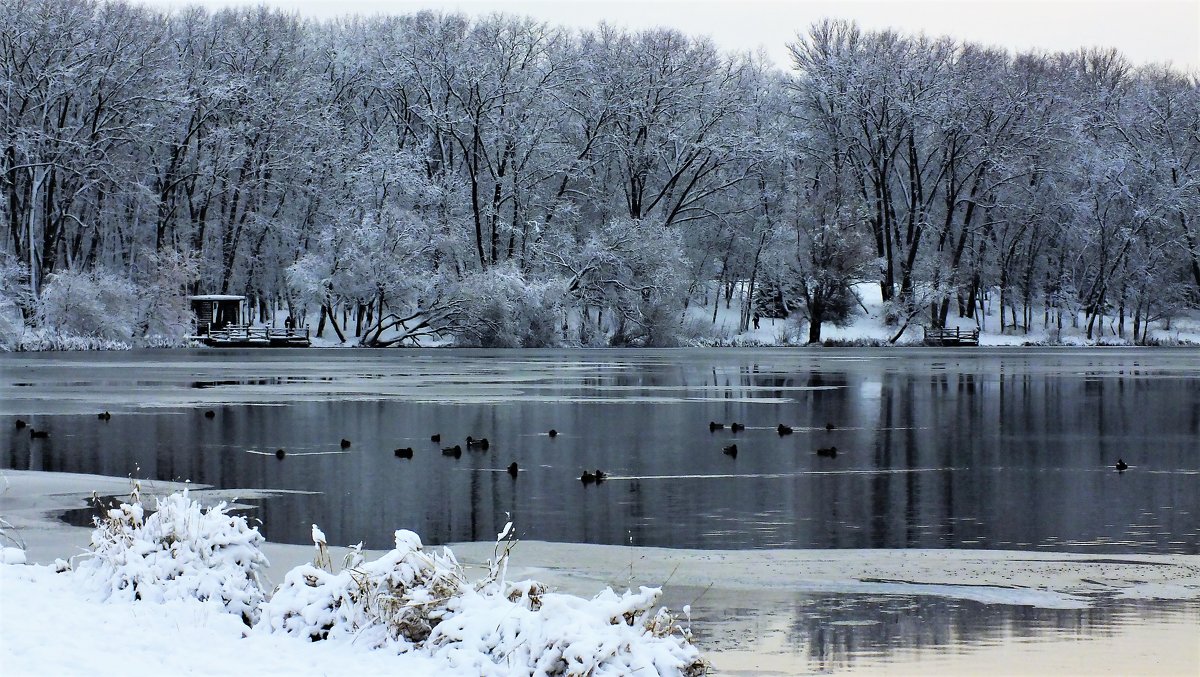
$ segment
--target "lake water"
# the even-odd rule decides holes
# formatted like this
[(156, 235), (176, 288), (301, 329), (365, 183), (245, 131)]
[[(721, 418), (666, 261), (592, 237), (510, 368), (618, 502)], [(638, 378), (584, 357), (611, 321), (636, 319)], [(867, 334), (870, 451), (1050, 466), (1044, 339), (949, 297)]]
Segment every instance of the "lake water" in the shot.
[[(0, 357), (0, 416), (25, 419), (51, 436), (35, 440), (9, 423), (0, 426), (0, 466), (190, 481), (223, 488), (284, 490), (258, 502), (264, 532), (272, 540), (305, 544), (316, 521), (333, 542), (388, 548), (395, 528), (410, 528), (430, 544), (491, 539), (510, 515), (523, 539), (696, 548), (983, 548), (1200, 554), (1200, 355), (1194, 349), (1002, 350), (755, 350), (567, 351), (331, 350), (171, 351), (12, 355)], [(439, 448), (464, 442), (468, 435), (490, 439), (489, 450), (444, 457)], [(581, 471), (599, 468), (611, 475), (603, 484), (584, 486)], [(709, 431), (709, 421), (744, 423), (745, 432)], [(412, 446), (412, 460), (396, 459), (392, 449)], [(836, 458), (818, 456), (815, 449), (837, 446)], [(1123, 474), (1112, 469), (1119, 457), (1132, 467)], [(515, 479), (503, 471), (514, 460), (521, 470)], [(794, 427), (791, 436), (776, 433), (780, 422)], [(730, 443), (739, 447), (736, 458), (722, 452)]]
[[(947, 548), (1200, 554), (1200, 354), (1193, 349), (1001, 350), (763, 350), (565, 351), (561, 352), (283, 350), (0, 355), (0, 467), (181, 480), (240, 490), (271, 490), (251, 503), (271, 540), (306, 544), (315, 521), (334, 542), (389, 548), (395, 528), (413, 528), (427, 544), (491, 539), (510, 516), (521, 539), (697, 548)], [(1173, 668), (1200, 664), (1194, 641), (1200, 610), (1198, 602), (1101, 602), (1088, 609), (1055, 610), (919, 596), (674, 589), (664, 599), (675, 608), (693, 602), (700, 647), (720, 651), (717, 671), (729, 674), (864, 671), (901, 673), (1136, 671), (1170, 653)], [(439, 449), (470, 436), (489, 438), (489, 449), (445, 457)], [(584, 486), (579, 474), (599, 467), (611, 475), (603, 484)], [(36, 440), (11, 424), (18, 416), (51, 435)], [(744, 432), (709, 431), (709, 421), (745, 423)], [(393, 448), (413, 446), (412, 460), (395, 458)], [(515, 460), (521, 469), (515, 480), (503, 470)], [(834, 446), (835, 458), (817, 456), (816, 449)], [(1112, 468), (1119, 457), (1132, 467), (1122, 474)], [(790, 436), (776, 433), (779, 422), (795, 428)], [(1038, 663), (1038, 646), (1053, 654)], [(721, 452), (736, 442), (736, 458)], [(71, 518), (86, 525), (88, 511)]]

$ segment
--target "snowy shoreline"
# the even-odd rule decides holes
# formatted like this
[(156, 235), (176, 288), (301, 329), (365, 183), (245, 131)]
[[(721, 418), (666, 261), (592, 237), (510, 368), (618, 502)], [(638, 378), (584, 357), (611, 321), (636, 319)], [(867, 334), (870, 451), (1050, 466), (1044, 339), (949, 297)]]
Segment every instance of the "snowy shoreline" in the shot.
[[(927, 595), (992, 604), (1020, 605), (1050, 609), (1079, 609), (1116, 599), (1157, 600), (1194, 600), (1200, 598), (1200, 555), (1105, 555), (1012, 551), (948, 550), (789, 550), (711, 551), (522, 541), (516, 546), (509, 564), (510, 579), (534, 578), (560, 592), (588, 596), (609, 585), (618, 590), (641, 584), (662, 585), (665, 590), (702, 590), (728, 598), (796, 592)], [(129, 478), (11, 470), (0, 473), (0, 512), (25, 543), (29, 563), (45, 564), (83, 552), (91, 529), (69, 526), (54, 516), (63, 510), (80, 507), (93, 492), (108, 496), (129, 491)], [(416, 660), (377, 652), (355, 652), (345, 645), (333, 648), (304, 643), (301, 657), (274, 662), (262, 657), (286, 651), (277, 638), (250, 637), (238, 640), (255, 648), (254, 666), (267, 673), (340, 671), (348, 669), (347, 655), (355, 655), (353, 665), (369, 673), (401, 667), (387, 660)], [(45, 567), (4, 567), (4, 604), (19, 604), (29, 595), (48, 595), (47, 604), (71, 591)], [(197, 624), (200, 636), (241, 637), (235, 626), (225, 627), (186, 608), (142, 604), (133, 612), (142, 623)], [(312, 547), (267, 542), (262, 549), (272, 563), (267, 572), (270, 583), (279, 583), (288, 569), (312, 560)], [(733, 646), (700, 647), (718, 673), (743, 671), (748, 649), (735, 641)], [(476, 571), (494, 554), (494, 542), (449, 544), (461, 564)], [(785, 619), (768, 617), (721, 624), (725, 636), (756, 633), (757, 623), (779, 623)], [(756, 669), (790, 673), (801, 668), (784, 657), (754, 656)], [(205, 504), (254, 493), (192, 487), (192, 495)], [(88, 613), (116, 619), (131, 612), (127, 606), (88, 602)], [(6, 622), (4, 652), (14, 656), (26, 651), (17, 628)], [(179, 490), (183, 484), (148, 482), (143, 485), (144, 498)], [(32, 673), (65, 672), (79, 674), (81, 663), (65, 662)], [(404, 664), (424, 674), (438, 674), (446, 668), (420, 662)], [(223, 663), (216, 659), (197, 668), (200, 673), (220, 671)], [(131, 649), (134, 660), (156, 650), (148, 645)], [(47, 618), (32, 615), (33, 623), (58, 623), (52, 612)], [(346, 548), (330, 548), (337, 562)], [(952, 673), (964, 667), (953, 663), (944, 669)], [(17, 660), (15, 666), (41, 665)], [(202, 654), (204, 642), (192, 640)]]

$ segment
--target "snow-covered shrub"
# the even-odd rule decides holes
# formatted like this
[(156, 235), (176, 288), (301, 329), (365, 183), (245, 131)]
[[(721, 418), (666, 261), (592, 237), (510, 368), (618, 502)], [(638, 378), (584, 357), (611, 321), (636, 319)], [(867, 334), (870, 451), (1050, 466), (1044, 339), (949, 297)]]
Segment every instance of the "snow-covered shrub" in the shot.
[(49, 275), (37, 303), (37, 324), (43, 329), (60, 334), (115, 340), (130, 340), (138, 312), (138, 292), (132, 284), (104, 271), (96, 270), (91, 272), (65, 271)]
[(678, 230), (647, 221), (619, 218), (612, 220), (586, 238), (578, 239), (565, 232), (549, 233), (538, 246), (538, 252), (548, 260), (561, 278), (564, 302), (579, 319), (577, 333), (581, 346), (605, 345), (647, 347), (679, 345), (689, 263), (684, 255), (682, 241)]
[(58, 332), (43, 328), (25, 329), (11, 349), (17, 352), (68, 351), (130, 350), (134, 347), (131, 342), (122, 340), (109, 339), (93, 336), (80, 336)]
[(515, 266), (499, 266), (465, 279), (461, 286), (469, 308), (465, 322), (467, 329), (455, 342), (459, 345), (506, 348), (555, 346), (559, 343), (557, 328), (560, 315), (561, 291), (553, 281), (534, 282), (527, 280)]
[(314, 640), (347, 640), (363, 646), (401, 651), (420, 650), (455, 667), (461, 674), (488, 675), (538, 674), (555, 675), (701, 674), (705, 668), (689, 632), (663, 609), (655, 610), (661, 590), (650, 588), (618, 594), (608, 589), (591, 599), (549, 592), (535, 581), (505, 582), (507, 549), (490, 564), (487, 575), (473, 584), (448, 548), (440, 555), (425, 551), (417, 534), (403, 530), (395, 532), (395, 549), (373, 562), (365, 562), (356, 547), (342, 572), (330, 572), (322, 535), (313, 527), (318, 550), (317, 565), (302, 565), (288, 573), (283, 584), (265, 605), (258, 629)]
[(29, 291), (28, 282), (28, 268), (13, 255), (6, 252), (0, 252), (0, 350), (7, 351), (16, 350), (21, 337), (26, 331), (25, 314), (32, 306), (32, 296)]
[(104, 599), (164, 601), (183, 599), (217, 602), (230, 613), (238, 615), (249, 625), (256, 620), (264, 595), (259, 576), (269, 562), (259, 549), (264, 540), (257, 529), (249, 526), (243, 516), (230, 515), (224, 502), (205, 510), (185, 492), (158, 499), (156, 511), (147, 517), (136, 488), (132, 500), (108, 511), (103, 518), (97, 518), (90, 545), (92, 555), (75, 566), (75, 575), (98, 591)]
[(179, 343), (170, 343), (171, 339), (179, 340), (192, 333), (194, 318), (187, 296), (187, 286), (197, 278), (198, 267), (196, 257), (170, 250), (148, 253), (144, 258), (148, 263), (147, 279), (138, 294), (137, 315), (137, 335), (144, 337), (160, 347), (177, 347)]
[(534, 581), (507, 583), (497, 582), (478, 592), (470, 591), (450, 603), (447, 618), (436, 626), (426, 645), (429, 652), (467, 674), (492, 675), (534, 674), (541, 675), (700, 675), (706, 670), (697, 650), (691, 643), (690, 632), (663, 608), (657, 608), (661, 589), (643, 587), (637, 592), (616, 593), (609, 588), (590, 599), (550, 592)]
[(354, 639), (357, 643), (376, 648), (398, 643), (405, 647), (424, 641), (445, 613), (447, 602), (468, 588), (467, 579), (451, 554), (439, 555), (424, 551), (418, 536), (411, 531), (400, 530), (395, 533), (395, 548), (376, 561), (366, 562), (355, 550), (345, 568), (336, 574), (329, 571), (327, 557), (321, 567), (325, 543), (314, 526), (314, 536), (319, 552), (316, 565), (302, 565), (287, 572), (283, 583), (264, 606), (260, 627), (269, 632), (279, 632), (316, 641), (327, 639)]

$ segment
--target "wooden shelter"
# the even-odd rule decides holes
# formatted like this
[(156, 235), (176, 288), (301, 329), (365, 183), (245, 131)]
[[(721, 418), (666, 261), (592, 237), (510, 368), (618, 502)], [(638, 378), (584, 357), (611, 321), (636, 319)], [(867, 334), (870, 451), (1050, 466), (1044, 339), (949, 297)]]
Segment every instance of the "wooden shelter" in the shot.
[(194, 338), (212, 347), (307, 347), (311, 345), (308, 329), (289, 326), (283, 330), (262, 326), (248, 326), (243, 323), (243, 306), (247, 298), (239, 295), (197, 295), (188, 297), (196, 320), (196, 333)]
[(221, 330), (231, 326), (239, 326), (242, 322), (242, 310), (246, 297), (238, 295), (197, 295), (188, 297), (193, 312), (196, 318), (196, 336), (206, 336), (215, 330)]

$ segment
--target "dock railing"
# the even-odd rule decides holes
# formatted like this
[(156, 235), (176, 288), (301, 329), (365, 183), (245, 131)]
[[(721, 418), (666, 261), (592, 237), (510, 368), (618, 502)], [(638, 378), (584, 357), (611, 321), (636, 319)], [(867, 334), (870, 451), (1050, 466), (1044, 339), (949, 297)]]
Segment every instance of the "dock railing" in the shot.
[(280, 329), (262, 326), (258, 327), (237, 325), (233, 325), (217, 330), (213, 330), (208, 333), (206, 342), (212, 345), (297, 345), (301, 344), (308, 345), (310, 340), (307, 326), (301, 331), (297, 329)]
[(979, 329), (969, 330), (964, 330), (960, 328), (928, 328), (924, 329), (924, 344), (938, 346), (977, 346), (979, 341)]

